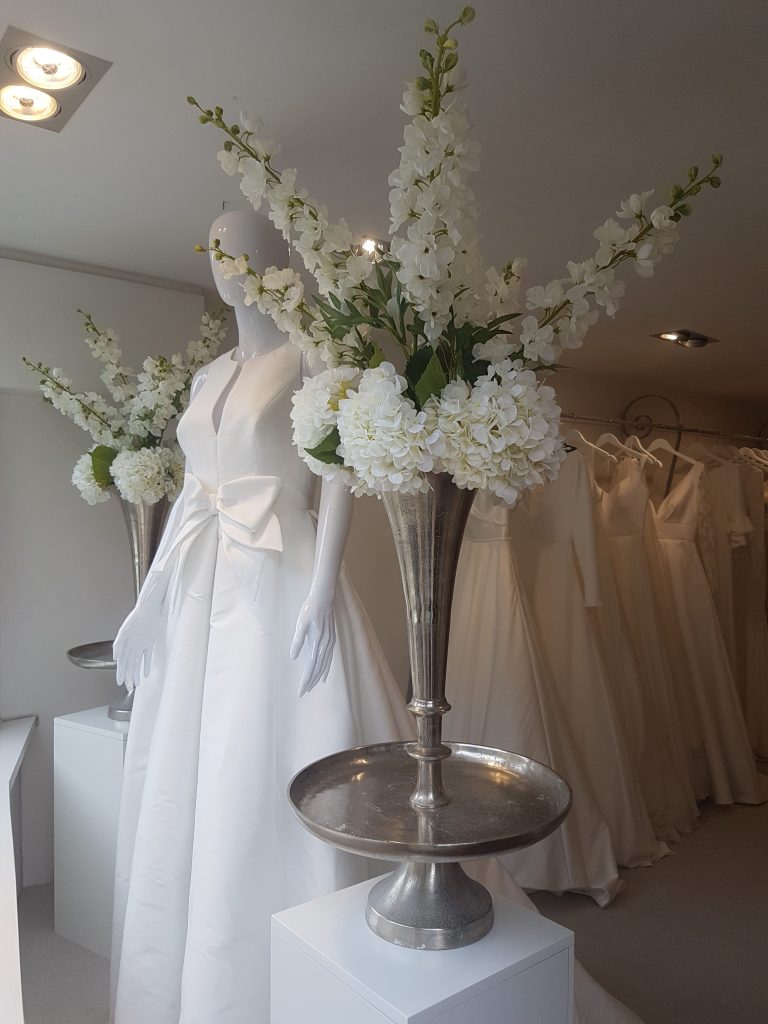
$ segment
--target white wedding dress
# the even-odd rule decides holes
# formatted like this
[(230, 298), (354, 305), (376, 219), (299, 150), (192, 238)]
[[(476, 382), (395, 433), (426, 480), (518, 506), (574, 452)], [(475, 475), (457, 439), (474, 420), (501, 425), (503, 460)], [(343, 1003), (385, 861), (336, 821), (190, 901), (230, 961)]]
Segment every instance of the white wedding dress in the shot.
[(710, 587), (716, 571), (703, 463), (696, 463), (654, 510), (658, 541), (665, 564), (676, 616), (678, 639), (688, 665), (687, 680), (694, 705), (696, 727), (700, 730), (708, 775), (707, 790), (716, 803), (760, 803), (768, 798), (768, 780), (757, 773), (724, 639)]
[(573, 806), (563, 825), (542, 842), (499, 859), (505, 870), (526, 890), (571, 891), (584, 892), (604, 907), (622, 888), (609, 831), (597, 805), (592, 789), (548, 669), (530, 607), (520, 585), (507, 525), (510, 512), (482, 492), (475, 500), (464, 537), (454, 593), (446, 691), (452, 709), (443, 721), (445, 738), (511, 750), (548, 765), (563, 775), (573, 790)]
[(747, 544), (734, 551), (734, 567), (735, 617), (737, 656), (737, 680), (740, 684), (743, 707), (752, 746), (761, 757), (768, 757), (768, 621), (766, 615), (766, 574), (764, 516), (763, 475), (760, 469), (743, 463), (738, 466), (745, 497), (747, 515), (754, 528), (747, 536)]
[(680, 832), (690, 832), (699, 813), (691, 779), (691, 752), (687, 749), (672, 671), (659, 621), (644, 533), (648, 521), (650, 496), (641, 465), (633, 458), (621, 460), (613, 475), (612, 486), (601, 490), (600, 515), (614, 571), (619, 601), (624, 611), (641, 677), (645, 721), (644, 742), (639, 769), (643, 778), (643, 766), (656, 764), (656, 774), (648, 777), (649, 786), (644, 788), (650, 812), (659, 836), (675, 839)]
[(595, 628), (587, 609), (601, 603), (594, 523), (593, 492), (587, 463), (581, 453), (575, 450), (565, 459), (556, 480), (525, 495), (509, 516), (512, 542), (558, 696), (601, 813), (608, 826), (618, 864), (629, 867), (651, 864), (669, 852), (667, 845), (655, 837), (608, 672)]
[[(294, 818), (285, 793), (292, 774), (319, 757), (364, 743), (394, 740), (410, 735), (410, 717), (349, 579), (342, 572), (335, 607), (338, 641), (328, 679), (300, 700), (297, 695), (302, 663), (288, 658), (295, 622), (310, 587), (316, 540), (312, 506), (313, 477), (292, 446), (289, 417), (292, 394), (300, 384), (300, 352), (289, 344), (246, 361), (232, 384), (238, 366), (228, 353), (211, 363), (206, 380), (179, 423), (178, 435), (188, 463), (173, 540), (164, 539), (154, 565), (175, 573), (167, 615), (149, 675), (137, 689), (127, 748), (117, 859), (113, 962), (113, 1020), (118, 1024), (265, 1024), (269, 1017), (270, 914), (364, 879), (367, 863), (311, 837)], [(225, 395), (219, 430), (214, 429), (214, 406)]]

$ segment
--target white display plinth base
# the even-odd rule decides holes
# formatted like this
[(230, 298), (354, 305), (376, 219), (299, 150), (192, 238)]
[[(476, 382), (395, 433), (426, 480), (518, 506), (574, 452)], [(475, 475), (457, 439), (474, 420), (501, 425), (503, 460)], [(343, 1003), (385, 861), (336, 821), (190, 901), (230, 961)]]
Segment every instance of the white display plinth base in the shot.
[(124, 760), (128, 723), (109, 720), (105, 706), (54, 719), (54, 880), (55, 932), (99, 956), (110, 956), (116, 847)]
[(573, 934), (557, 924), (494, 895), (495, 924), (488, 936), (468, 947), (440, 952), (411, 950), (382, 941), (367, 926), (364, 916), (367, 894), (374, 881), (368, 881), (272, 916), (272, 1024), (296, 1024), (305, 1020), (317, 1024), (466, 1024), (475, 1020), (487, 1024), (571, 1024), (573, 1017)]

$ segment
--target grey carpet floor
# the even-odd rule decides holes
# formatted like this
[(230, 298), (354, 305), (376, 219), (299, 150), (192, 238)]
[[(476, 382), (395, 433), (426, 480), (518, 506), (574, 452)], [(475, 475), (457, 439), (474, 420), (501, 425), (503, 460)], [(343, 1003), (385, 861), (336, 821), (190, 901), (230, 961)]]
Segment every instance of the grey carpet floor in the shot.
[[(537, 894), (534, 899), (542, 913), (574, 931), (578, 958), (602, 984), (639, 1014), (646, 1024), (768, 1024), (768, 806), (720, 808), (704, 805), (699, 828), (676, 848), (676, 852), (653, 867), (623, 872), (628, 887), (610, 907), (601, 910), (585, 896)], [(26, 1024), (105, 1024), (107, 1014), (108, 962), (53, 934), (52, 886), (23, 890), (20, 906), (22, 955)]]
[(652, 867), (622, 872), (628, 886), (610, 907), (601, 910), (589, 899), (570, 894), (560, 897), (539, 893), (533, 898), (542, 913), (574, 931), (577, 957), (605, 987), (633, 1009), (648, 1024), (768, 1024), (768, 806), (723, 808), (704, 804), (698, 829), (675, 847), (675, 853)]

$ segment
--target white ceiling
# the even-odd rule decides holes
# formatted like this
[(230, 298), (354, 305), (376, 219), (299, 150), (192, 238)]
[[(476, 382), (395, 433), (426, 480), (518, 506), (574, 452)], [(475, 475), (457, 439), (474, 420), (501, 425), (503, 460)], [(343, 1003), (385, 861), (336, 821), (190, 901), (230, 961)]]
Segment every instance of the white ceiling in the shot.
[[(479, 183), (485, 256), (492, 261), (527, 254), (530, 284), (562, 273), (566, 260), (584, 258), (595, 249), (590, 232), (632, 191), (680, 180), (691, 163), (705, 164), (714, 149), (725, 153), (722, 190), (701, 194), (677, 249), (650, 282), (628, 275), (628, 297), (616, 322), (597, 326), (584, 349), (568, 360), (574, 366), (663, 386), (757, 399), (768, 397), (765, 316), (768, 71), (768, 5), (762, 0), (477, 0), (478, 20), (461, 33), (462, 54), (469, 72), (471, 111), (484, 152)], [(192, 251), (226, 201), (243, 204), (236, 185), (218, 168), (216, 130), (199, 125), (184, 97), (191, 92), (205, 105), (221, 104), (235, 117), (241, 104), (264, 117), (269, 135), (282, 141), (285, 165), (297, 166), (308, 189), (359, 231), (387, 234), (387, 173), (396, 163), (404, 118), (398, 109), (402, 80), (416, 74), (423, 18), (457, 14), (461, 0), (120, 0), (3, 0), (2, 20), (115, 63), (60, 135), (0, 119), (0, 246), (207, 286), (207, 262)], [(684, 326), (721, 338), (724, 343), (693, 353), (649, 339), (649, 333)]]

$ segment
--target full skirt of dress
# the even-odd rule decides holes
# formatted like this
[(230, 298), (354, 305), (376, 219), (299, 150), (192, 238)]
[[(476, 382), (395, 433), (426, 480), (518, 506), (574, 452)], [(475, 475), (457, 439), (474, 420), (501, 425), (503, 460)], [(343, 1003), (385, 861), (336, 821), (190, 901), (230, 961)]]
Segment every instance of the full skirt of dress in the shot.
[(303, 659), (291, 662), (288, 653), (298, 612), (307, 594), (315, 554), (315, 524), (308, 510), (281, 513), (283, 552), (266, 552), (256, 597), (246, 591), (219, 543), (217, 520), (213, 518), (190, 549), (184, 564), (183, 591), (154, 657), (150, 673), (137, 690), (127, 749), (117, 856), (113, 957), (113, 1020), (118, 1024), (241, 1024), (269, 1020), (270, 917), (275, 912), (362, 880), (368, 874), (366, 862), (323, 843), (305, 831), (292, 812), (285, 792), (296, 771), (322, 756), (359, 744), (395, 740), (411, 735), (411, 719), (358, 599), (343, 572), (336, 599), (337, 644), (328, 679), (300, 701), (297, 694)]
[(517, 579), (514, 555), (507, 539), (473, 541), (465, 539), (461, 554), (454, 597), (446, 693), (452, 709), (445, 718), (444, 734), (447, 738), (511, 750), (550, 766), (568, 780), (573, 792), (573, 806), (563, 825), (546, 839), (526, 849), (500, 858), (500, 864), (523, 889), (561, 892), (568, 890), (586, 893), (603, 907), (622, 889), (608, 828), (598, 809), (584, 765), (570, 733), (567, 718), (558, 708), (558, 698), (544, 662), (531, 612)]

